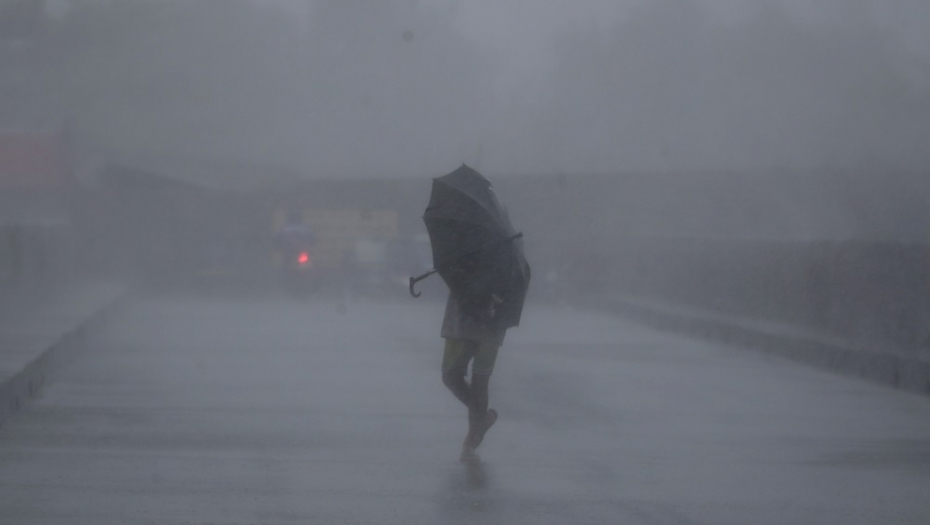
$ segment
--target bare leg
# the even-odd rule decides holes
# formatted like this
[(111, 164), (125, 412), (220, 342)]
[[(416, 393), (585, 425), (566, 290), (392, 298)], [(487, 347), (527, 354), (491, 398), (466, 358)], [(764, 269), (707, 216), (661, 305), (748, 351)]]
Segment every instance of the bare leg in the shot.
[(472, 397), (472, 390), (464, 379), (465, 371), (453, 370), (443, 372), (442, 376), (443, 382), (454, 395), (460, 401), (467, 407), (471, 407)]
[(496, 411), (488, 409), (489, 397), (489, 385), (490, 375), (473, 375), (471, 383), (471, 402), (469, 406), (469, 431), (462, 446), (467, 450), (473, 450), (479, 446), (486, 432), (497, 419)]
[(483, 416), (488, 409), (489, 397), (489, 387), (490, 375), (478, 375), (472, 374), (471, 387), (471, 395), (470, 404), (468, 404), (470, 416)]

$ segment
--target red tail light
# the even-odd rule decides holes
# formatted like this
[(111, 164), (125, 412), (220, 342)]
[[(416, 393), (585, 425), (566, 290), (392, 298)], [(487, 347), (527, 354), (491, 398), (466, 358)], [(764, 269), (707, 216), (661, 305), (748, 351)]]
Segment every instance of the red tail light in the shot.
[(307, 265), (311, 263), (310, 255), (306, 252), (301, 252), (298, 256), (297, 262), (301, 265)]

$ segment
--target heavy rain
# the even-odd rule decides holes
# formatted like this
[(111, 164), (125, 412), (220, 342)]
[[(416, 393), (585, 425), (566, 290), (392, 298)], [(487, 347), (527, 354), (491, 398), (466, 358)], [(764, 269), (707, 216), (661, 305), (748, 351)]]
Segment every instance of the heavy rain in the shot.
[(665, 524), (927, 524), (930, 515), (930, 3), (910, 0), (0, 0), (0, 524), (580, 523)]

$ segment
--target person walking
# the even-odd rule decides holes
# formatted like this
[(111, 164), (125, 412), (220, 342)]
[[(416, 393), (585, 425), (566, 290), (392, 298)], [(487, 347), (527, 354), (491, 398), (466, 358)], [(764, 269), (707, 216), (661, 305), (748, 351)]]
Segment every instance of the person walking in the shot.
[[(479, 458), (476, 452), (486, 433), (497, 420), (498, 413), (489, 407), (489, 383), (506, 330), (519, 325), (530, 277), (530, 269), (524, 254), (521, 232), (517, 232), (511, 223), (507, 211), (499, 201), (487, 179), (466, 165), (462, 165), (458, 170), (434, 179), (429, 204), (422, 216), (430, 239), (434, 267), (422, 275), (409, 278), (409, 289), (412, 297), (420, 297), (414, 288), (417, 282), (438, 273), (449, 288), (449, 292), (441, 334), (445, 341), (442, 368), (442, 382), (468, 410), (468, 431), (463, 443), (461, 458), (462, 462), (478, 462)], [(465, 380), (471, 366), (471, 381)]]

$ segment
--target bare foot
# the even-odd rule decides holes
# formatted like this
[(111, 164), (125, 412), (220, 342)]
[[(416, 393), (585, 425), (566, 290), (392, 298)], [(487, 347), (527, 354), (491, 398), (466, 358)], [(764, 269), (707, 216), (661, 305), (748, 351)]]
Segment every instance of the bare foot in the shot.
[(463, 445), (464, 448), (476, 449), (481, 443), (486, 433), (496, 421), (498, 417), (496, 410), (492, 409), (488, 409), (479, 425), (475, 428), (470, 430)]
[(480, 463), (480, 456), (476, 453), (474, 448), (464, 446), (460, 458), (460, 462), (464, 464), (475, 465)]

